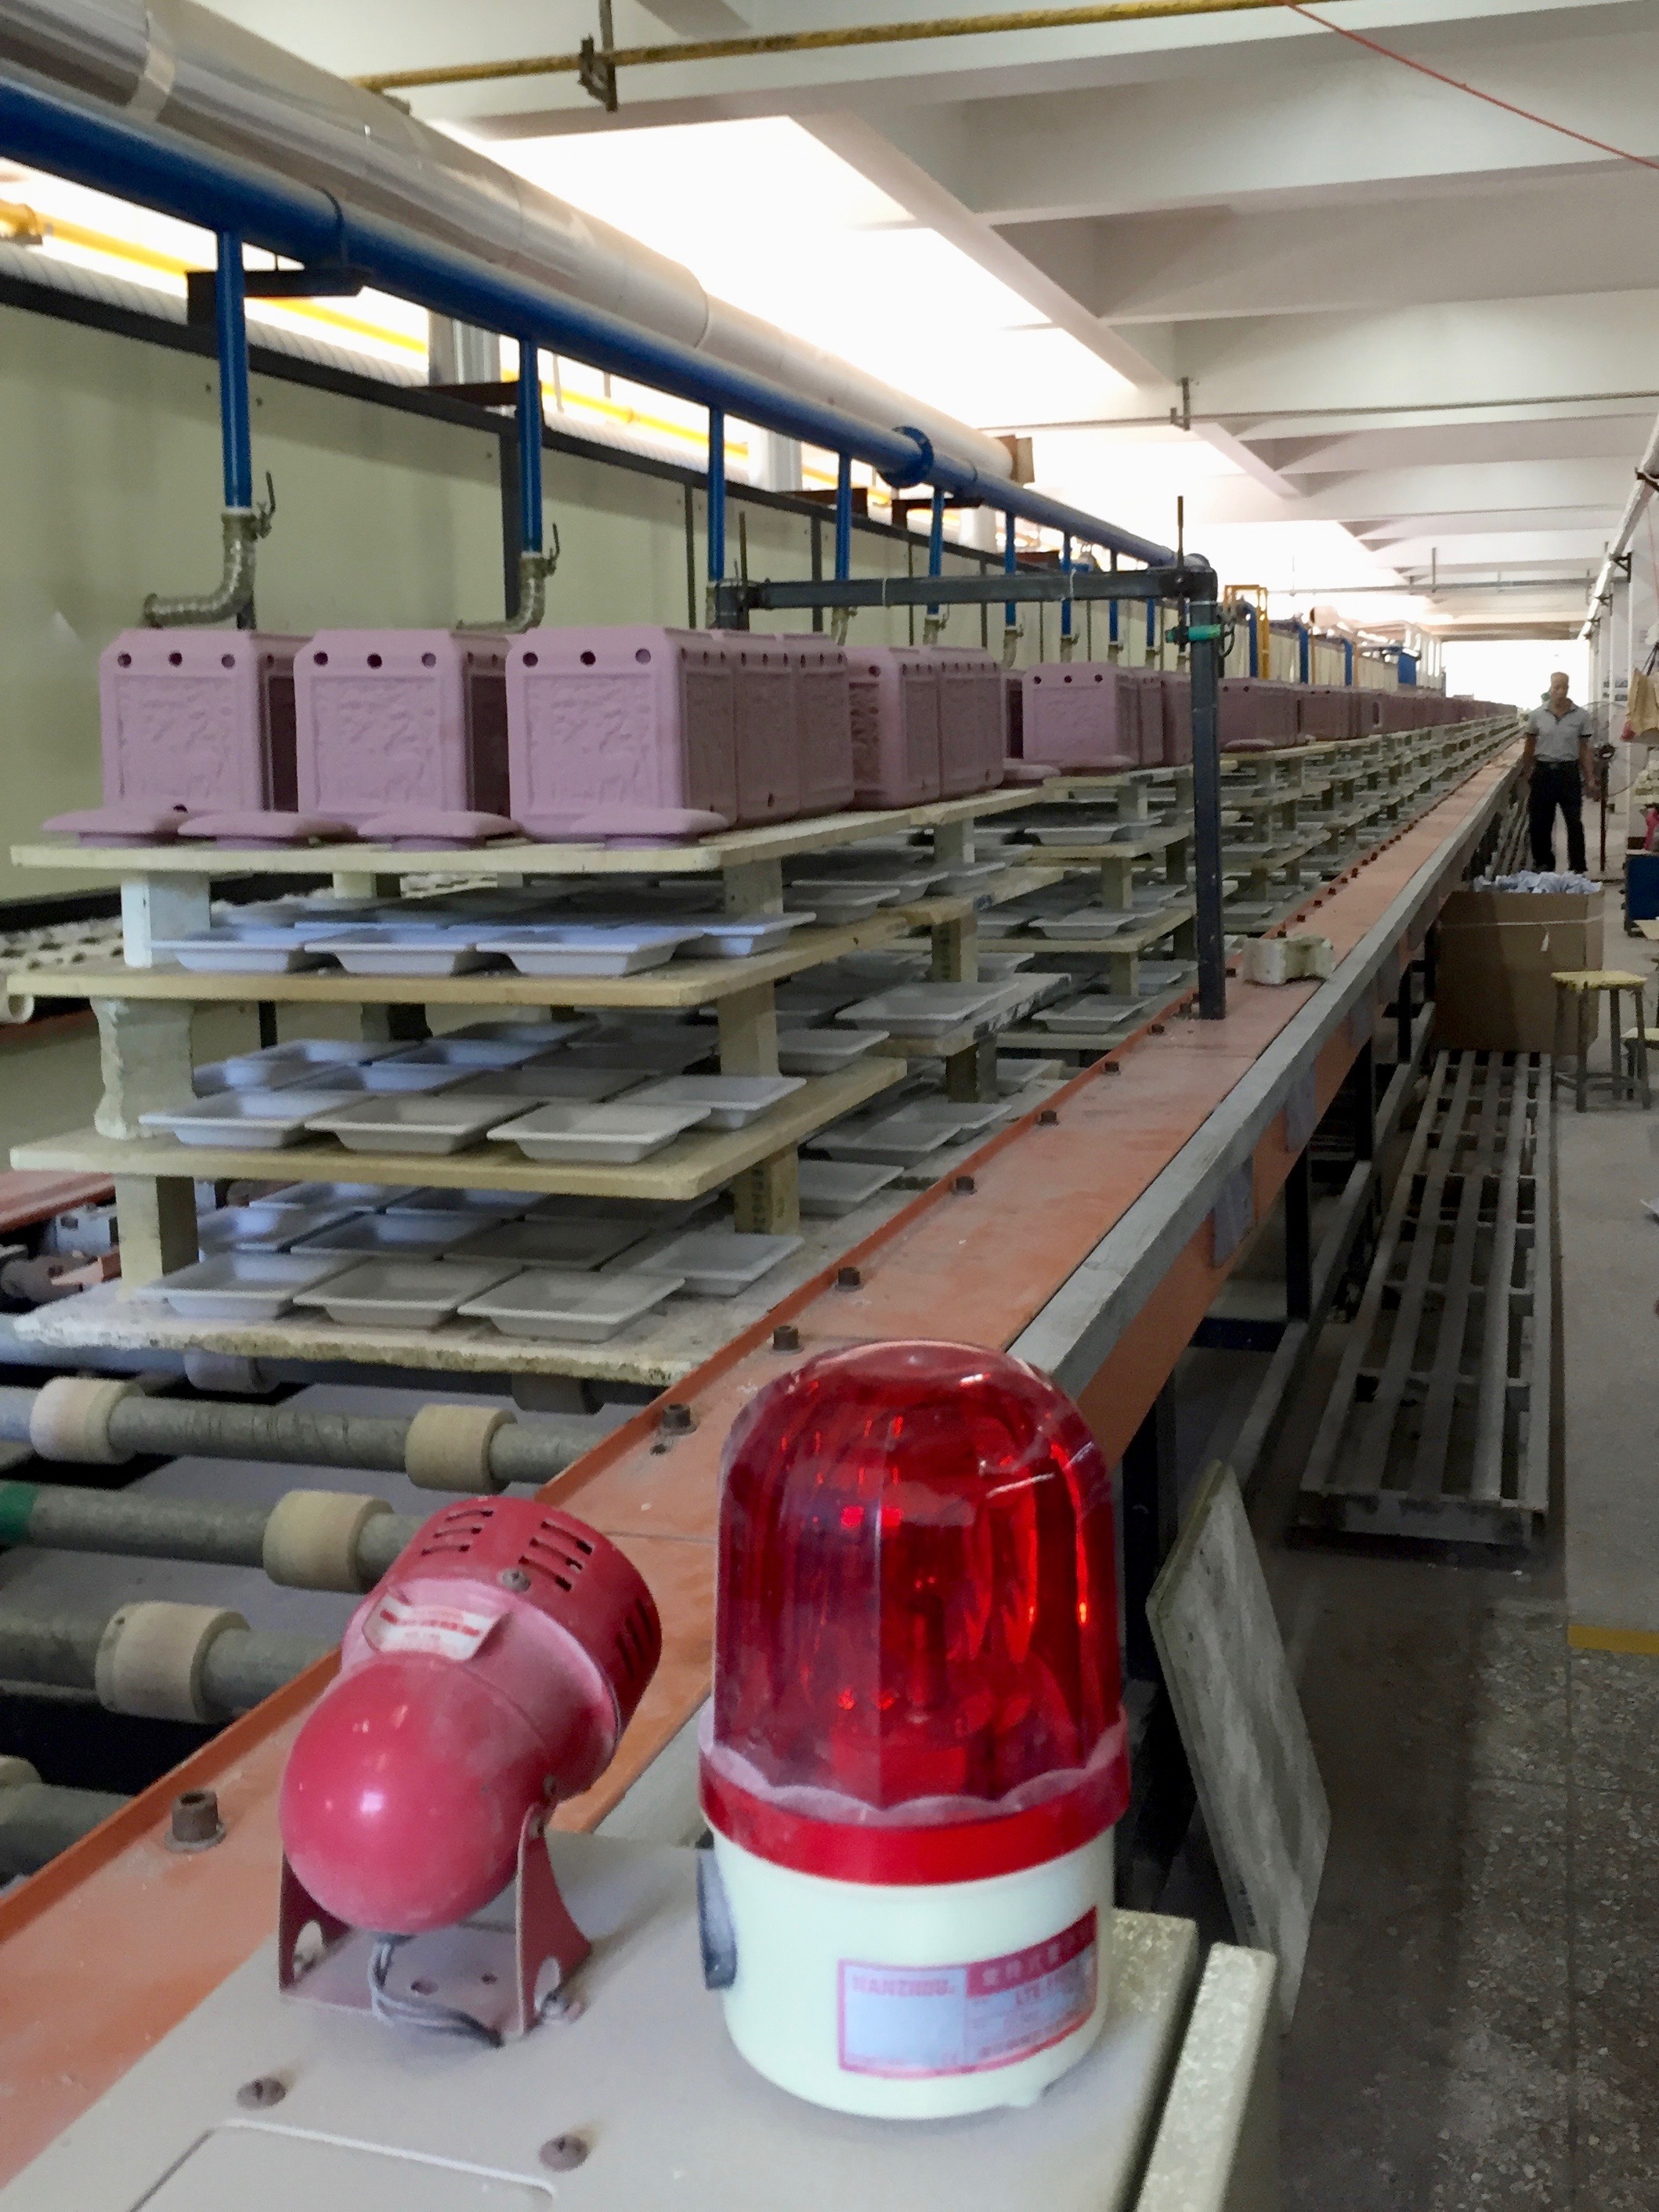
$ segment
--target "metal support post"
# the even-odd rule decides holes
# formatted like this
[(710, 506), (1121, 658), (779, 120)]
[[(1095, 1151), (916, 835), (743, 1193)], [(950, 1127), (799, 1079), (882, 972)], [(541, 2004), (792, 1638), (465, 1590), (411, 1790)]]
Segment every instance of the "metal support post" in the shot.
[(1412, 1056), (1414, 1011), (1414, 994), (1413, 981), (1415, 963), (1407, 958), (1402, 961), (1395, 1008), (1396, 1028), (1396, 1062), (1401, 1066), (1408, 1063)]
[(1179, 1522), (1174, 1387), (1167, 1382), (1125, 1452), (1121, 1464), (1124, 1559), (1124, 1611), (1128, 1703), (1139, 1726), (1133, 1743), (1133, 1795), (1124, 1827), (1118, 1882), (1120, 1900), (1146, 1908), (1155, 1904), (1190, 1824), (1196, 1792), (1147, 1619), (1146, 1604), (1154, 1581), (1176, 1537)]
[[(1121, 648), (1120, 618), (1120, 603), (1115, 597), (1109, 600), (1108, 658), (1115, 665), (1121, 660)], [(1115, 573), (1120, 565), (1115, 550), (1109, 554), (1109, 573)]]
[(709, 597), (708, 627), (721, 626), (716, 597), (725, 579), (726, 562), (726, 489), (725, 460), (725, 414), (720, 409), (710, 408), (708, 419), (707, 534), (707, 577)]
[(228, 231), (218, 234), (216, 319), (218, 352), (224, 505), (227, 509), (250, 509), (253, 504), (252, 466), (242, 244), (239, 234)]
[[(932, 496), (927, 572), (931, 578), (940, 577), (943, 566), (945, 492), (936, 486)], [(926, 611), (924, 635), (930, 644), (936, 641), (944, 626), (944, 616), (941, 605), (931, 602)]]
[[(1005, 601), (1004, 651), (1003, 659), (1005, 667), (1012, 667), (1018, 647), (1018, 606), (1016, 601)], [(1004, 573), (1012, 575), (1016, 572), (1018, 565), (1015, 514), (1011, 507), (1005, 514), (1004, 551)]]
[(1151, 665), (1160, 658), (1158, 638), (1161, 607), (1158, 602), (1147, 600), (1145, 611), (1145, 661), (1146, 665)]
[(1166, 1382), (1124, 1452), (1121, 1466), (1125, 1640), (1127, 1672), (1131, 1680), (1161, 1684), (1163, 1676), (1146, 1614), (1147, 1598), (1179, 1530), (1176, 1440), (1176, 1405), (1173, 1382)]
[[(1071, 659), (1074, 649), (1073, 607), (1072, 600), (1068, 598), (1061, 601), (1060, 617), (1060, 658), (1063, 661)], [(1060, 559), (1061, 573), (1070, 577), (1073, 564), (1072, 537), (1063, 534)]]
[(1286, 1319), (1292, 1322), (1310, 1321), (1313, 1304), (1313, 1264), (1310, 1157), (1305, 1148), (1294, 1161), (1284, 1187), (1284, 1225)]
[(853, 495), (852, 457), (843, 453), (839, 456), (836, 491), (834, 556), (834, 575), (837, 580), (845, 580), (850, 576)]
[(1304, 686), (1311, 682), (1310, 662), (1311, 637), (1310, 627), (1304, 623), (1297, 623), (1297, 629), (1298, 665), (1298, 682)]
[(1200, 1013), (1204, 1019), (1223, 1019), (1226, 1012), (1225, 951), (1223, 902), (1220, 778), (1218, 738), (1218, 657), (1220, 609), (1213, 599), (1192, 602), (1188, 614), (1193, 732), (1194, 837)]
[(520, 543), (524, 551), (539, 555), (544, 545), (543, 433), (542, 392), (537, 348), (531, 340), (520, 339), (520, 370), (516, 402), (519, 459)]

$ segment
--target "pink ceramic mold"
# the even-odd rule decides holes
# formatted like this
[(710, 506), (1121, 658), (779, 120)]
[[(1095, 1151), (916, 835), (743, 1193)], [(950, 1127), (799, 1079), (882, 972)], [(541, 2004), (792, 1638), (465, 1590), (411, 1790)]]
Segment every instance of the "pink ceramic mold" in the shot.
[(1175, 710), (1168, 672), (1153, 667), (1125, 672), (1139, 696), (1138, 759), (1141, 767), (1164, 765), (1168, 744), (1167, 726)]
[(286, 846), (318, 842), (336, 842), (353, 837), (353, 828), (338, 818), (283, 810), (228, 809), (188, 814), (178, 833), (181, 838), (246, 846)]
[(1297, 743), (1296, 687), (1248, 678), (1224, 678), (1219, 686), (1219, 744), (1222, 751), (1282, 748)]
[(1001, 782), (1007, 747), (1003, 669), (988, 653), (969, 649), (936, 648), (940, 699), (940, 788), (943, 798), (964, 796), (995, 788)]
[(175, 811), (291, 809), (295, 804), (294, 663), (303, 640), (286, 635), (219, 629), (143, 629), (120, 633), (100, 658), (100, 690), (104, 803), (115, 836), (130, 836), (134, 806), (164, 814)]
[(301, 807), (339, 817), (356, 825), (391, 812), (508, 817), (504, 640), (501, 636), (434, 629), (321, 630), (309, 641), (295, 662), (298, 802)]
[(519, 824), (502, 816), (478, 811), (415, 806), (393, 809), (362, 818), (357, 824), (358, 835), (367, 842), (422, 848), (465, 848), (519, 834)]
[(795, 666), (799, 811), (808, 815), (842, 811), (852, 805), (854, 789), (852, 714), (848, 654), (843, 649), (811, 634), (787, 640)]
[(642, 626), (537, 629), (513, 641), (507, 660), (512, 815), (533, 836), (554, 840), (574, 836), (674, 838), (702, 833), (709, 820), (728, 827), (738, 816), (735, 708), (736, 673), (725, 639), (714, 634)]
[(1042, 664), (1025, 671), (1023, 709), (1024, 758), (1068, 771), (1115, 769), (1139, 765), (1141, 696), (1133, 672), (1114, 664), (1077, 661)]
[(1193, 757), (1191, 690), (1190, 678), (1186, 674), (1165, 671), (1164, 677), (1164, 706), (1162, 764), (1173, 767), (1190, 764)]
[(45, 832), (76, 836), (82, 845), (104, 848), (136, 847), (175, 841), (186, 817), (184, 808), (164, 809), (141, 803), (123, 803), (110, 806), (72, 811), (50, 818), (42, 825)]
[(906, 647), (879, 647), (848, 649), (855, 805), (861, 808), (899, 807), (935, 800), (941, 795), (940, 698), (932, 654), (923, 649)]
[(796, 676), (797, 648), (781, 638), (733, 633), (723, 640), (733, 672), (738, 804), (735, 821), (741, 827), (792, 818), (801, 813), (803, 801)]

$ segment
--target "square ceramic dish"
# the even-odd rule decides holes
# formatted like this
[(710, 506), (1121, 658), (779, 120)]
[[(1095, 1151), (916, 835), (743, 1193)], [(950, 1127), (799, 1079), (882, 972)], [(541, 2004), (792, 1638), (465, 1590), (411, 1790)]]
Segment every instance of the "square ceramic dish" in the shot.
[(886, 1039), (887, 1032), (878, 1030), (805, 1029), (779, 1030), (778, 1062), (784, 1074), (806, 1076), (832, 1073), (850, 1066)]
[(1118, 1024), (1146, 1002), (1144, 997), (1091, 994), (1078, 998), (1066, 1006), (1041, 1010), (1032, 1017), (1037, 1025), (1058, 1037), (1069, 1031), (1091, 1031)]
[(690, 1232), (641, 1258), (637, 1266), (641, 1272), (662, 1271), (682, 1277), (688, 1290), (704, 1296), (732, 1297), (755, 1283), (804, 1244), (799, 1236), (745, 1234), (720, 1229)]
[(452, 1247), (456, 1258), (508, 1261), (520, 1267), (553, 1267), (580, 1273), (601, 1268), (640, 1242), (646, 1231), (642, 1224), (601, 1216), (548, 1217), (515, 1221), (474, 1230)]
[(883, 908), (897, 903), (902, 893), (897, 886), (843, 884), (818, 878), (793, 880), (787, 886), (786, 896), (792, 902), (786, 912), (805, 917), (810, 913), (819, 924), (830, 927), (843, 926), (867, 918)]
[(214, 929), (183, 939), (152, 940), (154, 951), (192, 973), (277, 974), (312, 969), (322, 964), (321, 956), (307, 951), (294, 930), (268, 927), (258, 929)]
[(698, 933), (695, 927), (659, 926), (543, 923), (505, 933), (487, 933), (480, 939), (480, 951), (508, 959), (520, 972), (536, 976), (620, 976), (664, 964)]
[(406, 926), (378, 929), (339, 931), (313, 936), (307, 940), (307, 952), (333, 958), (349, 973), (367, 976), (447, 976), (494, 965), (493, 957), (477, 945), (477, 931), (467, 927), (451, 927)]
[(454, 1086), (464, 1079), (464, 1069), (428, 1065), (404, 1066), (389, 1060), (380, 1062), (331, 1068), (319, 1075), (299, 1070), (284, 1071), (280, 1063), (274, 1066), (269, 1081), (270, 1089), (285, 1090), (305, 1085), (315, 1089), (323, 1084), (343, 1096), (356, 1097), (395, 1091), (432, 1092)]
[[(830, 1127), (810, 1140), (814, 1147), (834, 1158), (909, 1166), (975, 1131), (975, 1126), (946, 1117), (935, 1103), (915, 1102), (868, 1121)], [(951, 1115), (983, 1113), (988, 1121), (998, 1117), (999, 1109), (950, 1109)]]
[(331, 1039), (298, 1039), (230, 1057), (196, 1070), (198, 1078), (210, 1072), (222, 1079), (216, 1088), (280, 1088), (305, 1075), (362, 1066), (392, 1050), (390, 1045)]
[(203, 1255), (224, 1251), (281, 1252), (303, 1239), (353, 1220), (369, 1217), (347, 1206), (289, 1206), (276, 1212), (257, 1206), (227, 1206), (202, 1215), (198, 1223), (198, 1243)]
[(710, 1127), (725, 1131), (736, 1131), (746, 1127), (805, 1085), (803, 1078), (789, 1076), (732, 1076), (708, 1074), (676, 1076), (653, 1081), (629, 1094), (631, 1106), (706, 1107)]
[(594, 1104), (624, 1092), (649, 1079), (648, 1072), (636, 1068), (609, 1068), (570, 1066), (551, 1057), (543, 1064), (490, 1071), (469, 1077), (456, 1086), (457, 1097), (492, 1096), (501, 1098), (522, 1100), (526, 1107), (538, 1102), (564, 1101)]
[(387, 1068), (418, 1068), (466, 1073), (510, 1068), (528, 1061), (549, 1048), (542, 1043), (525, 1039), (437, 1036), (391, 1054), (380, 1065)]
[(329, 1319), (346, 1327), (434, 1329), (470, 1300), (481, 1297), (514, 1272), (508, 1267), (487, 1263), (381, 1258), (351, 1265), (295, 1297), (294, 1304), (324, 1311)]
[(784, 947), (794, 929), (814, 921), (813, 914), (798, 910), (788, 914), (704, 921), (684, 949), (692, 957), (736, 958), (770, 952)]
[(465, 1222), (456, 1218), (382, 1212), (364, 1214), (324, 1230), (289, 1248), (303, 1253), (357, 1258), (375, 1257), (435, 1259), (449, 1249), (465, 1231)]
[(652, 1156), (684, 1132), (709, 1120), (708, 1106), (636, 1105), (624, 1099), (594, 1107), (552, 1102), (515, 1119), (501, 1118), (489, 1132), (493, 1139), (518, 1146), (532, 1161), (632, 1164)]
[(147, 1285), (139, 1295), (165, 1300), (182, 1318), (252, 1322), (276, 1319), (295, 1300), (338, 1272), (343, 1263), (337, 1260), (292, 1255), (234, 1251), (220, 1253), (167, 1274)]
[(295, 1142), (304, 1134), (308, 1118), (348, 1103), (344, 1094), (336, 1091), (296, 1088), (289, 1090), (249, 1090), (221, 1091), (179, 1109), (146, 1112), (139, 1117), (145, 1129), (166, 1132), (186, 1146), (228, 1147), (240, 1150), (274, 1150)]
[(459, 1152), (481, 1141), (491, 1124), (506, 1117), (507, 1103), (499, 1096), (459, 1100), (452, 1090), (436, 1094), (379, 1094), (345, 1102), (313, 1115), (307, 1125), (311, 1130), (333, 1135), (350, 1151), (435, 1155)]
[(680, 1074), (718, 1052), (718, 1031), (711, 1027), (686, 1025), (656, 1036), (629, 1035), (615, 1041), (605, 1039), (578, 1044), (562, 1055), (560, 1064), (577, 1067), (629, 1073), (642, 1081), (647, 1076)]
[(683, 1285), (683, 1279), (672, 1273), (633, 1271), (604, 1276), (532, 1267), (461, 1307), (464, 1316), (489, 1320), (502, 1334), (516, 1337), (595, 1342), (607, 1339), (658, 1307)]
[(390, 1213), (443, 1214), (455, 1218), (457, 1235), (486, 1220), (509, 1219), (523, 1216), (532, 1206), (532, 1194), (480, 1188), (449, 1188), (427, 1186), (399, 1193), (386, 1209)]
[(374, 1212), (386, 1208), (400, 1198), (408, 1195), (414, 1187), (343, 1181), (310, 1180), (287, 1184), (246, 1200), (243, 1210), (274, 1217), (280, 1212), (319, 1206), (337, 1208), (342, 1212)]
[(450, 1042), (470, 1039), (527, 1044), (537, 1054), (568, 1043), (590, 1032), (595, 1025), (592, 1016), (580, 1016), (567, 1018), (532, 1019), (487, 1019), (468, 1024), (444, 1033), (439, 1042)]
[(895, 1164), (866, 1164), (854, 1160), (802, 1158), (798, 1165), (798, 1183), (800, 1210), (808, 1218), (837, 1218), (849, 1214), (896, 1180), (902, 1170)]
[(925, 1036), (942, 1035), (991, 1011), (1000, 996), (999, 988), (969, 983), (921, 982), (902, 985), (848, 1006), (837, 1018), (851, 1025), (884, 1027), (892, 1035)]

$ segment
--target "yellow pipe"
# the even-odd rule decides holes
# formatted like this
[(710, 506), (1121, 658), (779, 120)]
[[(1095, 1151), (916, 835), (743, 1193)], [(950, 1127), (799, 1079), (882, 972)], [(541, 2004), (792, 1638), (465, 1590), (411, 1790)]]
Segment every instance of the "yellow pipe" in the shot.
[[(817, 31), (737, 36), (605, 50), (603, 58), (617, 68), (681, 62), (740, 58), (971, 36), (1204, 16), (1291, 7), (1295, 0), (1115, 0), (1115, 4), (1039, 9)], [(585, 54), (576, 52), (372, 74), (354, 80), (362, 88), (381, 92), (577, 72), (584, 64)]]

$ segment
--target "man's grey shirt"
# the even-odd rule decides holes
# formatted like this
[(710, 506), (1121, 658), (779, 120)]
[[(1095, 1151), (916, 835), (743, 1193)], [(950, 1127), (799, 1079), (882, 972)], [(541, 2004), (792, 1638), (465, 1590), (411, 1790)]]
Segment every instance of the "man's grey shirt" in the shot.
[(1535, 738), (1534, 758), (1542, 763), (1575, 763), (1578, 760), (1580, 743), (1591, 736), (1591, 720), (1587, 709), (1573, 704), (1558, 719), (1547, 706), (1541, 705), (1527, 719), (1526, 732)]

